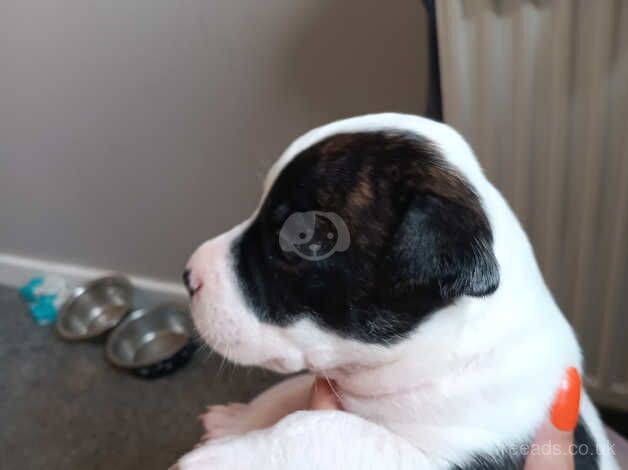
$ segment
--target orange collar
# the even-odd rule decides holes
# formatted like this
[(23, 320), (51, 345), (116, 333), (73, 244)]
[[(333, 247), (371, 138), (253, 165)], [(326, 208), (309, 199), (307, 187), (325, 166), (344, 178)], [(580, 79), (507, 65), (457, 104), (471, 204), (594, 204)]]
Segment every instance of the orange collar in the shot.
[(573, 367), (567, 368), (559, 386), (551, 408), (551, 422), (558, 430), (569, 432), (574, 430), (578, 421), (581, 390), (581, 381), (579, 372)]

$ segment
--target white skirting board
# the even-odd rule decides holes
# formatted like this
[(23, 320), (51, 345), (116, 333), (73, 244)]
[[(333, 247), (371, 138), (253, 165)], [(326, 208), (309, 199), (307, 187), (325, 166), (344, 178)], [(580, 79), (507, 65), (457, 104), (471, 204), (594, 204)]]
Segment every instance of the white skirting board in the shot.
[[(64, 279), (69, 287), (73, 287), (99, 277), (114, 273), (114, 271), (60, 263), (0, 253), (0, 284), (16, 287), (23, 285), (32, 277), (44, 274), (58, 276)], [(155, 304), (163, 302), (187, 302), (187, 293), (181, 284), (117, 272), (128, 277), (137, 290), (142, 303)]]

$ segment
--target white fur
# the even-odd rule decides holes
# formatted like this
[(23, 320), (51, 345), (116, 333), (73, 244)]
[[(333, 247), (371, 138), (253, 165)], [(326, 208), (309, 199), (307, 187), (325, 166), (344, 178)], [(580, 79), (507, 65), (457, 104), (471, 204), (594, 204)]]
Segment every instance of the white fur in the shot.
[[(390, 346), (370, 345), (338, 337), (305, 320), (284, 328), (264, 324), (249, 310), (238, 288), (227, 247), (256, 217), (258, 210), (242, 224), (199, 247), (188, 264), (201, 288), (191, 302), (196, 325), (210, 345), (233, 361), (248, 365), (260, 365), (283, 373), (306, 369), (335, 379), (345, 412), (300, 412), (292, 414), (269, 429), (252, 432), (240, 437), (211, 442), (182, 459), (181, 468), (252, 468), (252, 463), (262, 468), (447, 468), (453, 463), (461, 464), (473, 453), (485, 452), (529, 438), (544, 419), (564, 370), (571, 365), (582, 371), (582, 358), (575, 336), (544, 283), (527, 236), (500, 193), (486, 179), (470, 147), (458, 133), (446, 125), (415, 116), (386, 113), (346, 119), (310, 131), (291, 144), (267, 174), (263, 199), (281, 171), (298, 153), (334, 133), (376, 130), (404, 130), (432, 140), (446, 160), (468, 179), (478, 193), (493, 230), (495, 255), (500, 265), (501, 284), (494, 294), (485, 298), (466, 297), (430, 317), (405, 340)], [(601, 449), (607, 441), (594, 407), (586, 395), (580, 412)], [(601, 470), (619, 468), (607, 451), (600, 456)]]

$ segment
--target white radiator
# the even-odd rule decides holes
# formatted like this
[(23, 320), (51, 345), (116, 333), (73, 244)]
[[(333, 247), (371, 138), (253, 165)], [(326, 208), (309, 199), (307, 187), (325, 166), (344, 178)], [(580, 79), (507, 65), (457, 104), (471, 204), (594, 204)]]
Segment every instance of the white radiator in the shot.
[(565, 313), (576, 329), (585, 352), (588, 389), (598, 402), (628, 409), (628, 44), (628, 0), (440, 0), (436, 2), (444, 120), (464, 134), (474, 148), (488, 175), (510, 202), (530, 236), (545, 277)]

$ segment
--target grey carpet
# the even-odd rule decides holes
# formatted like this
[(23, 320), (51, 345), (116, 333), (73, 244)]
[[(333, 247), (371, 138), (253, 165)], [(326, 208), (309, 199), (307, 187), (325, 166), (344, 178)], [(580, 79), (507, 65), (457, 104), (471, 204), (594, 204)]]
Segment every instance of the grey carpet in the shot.
[(200, 350), (185, 367), (172, 375), (151, 381), (146, 381), (111, 367), (105, 360), (102, 342), (67, 343), (60, 340), (51, 326), (41, 327), (33, 322), (15, 290), (0, 286), (0, 470), (106, 469), (111, 470), (166, 469), (197, 442), (202, 430), (196, 417), (208, 404), (247, 400), (277, 380), (275, 376), (260, 370), (236, 369), (232, 366), (225, 367), (219, 372), (220, 358)]

